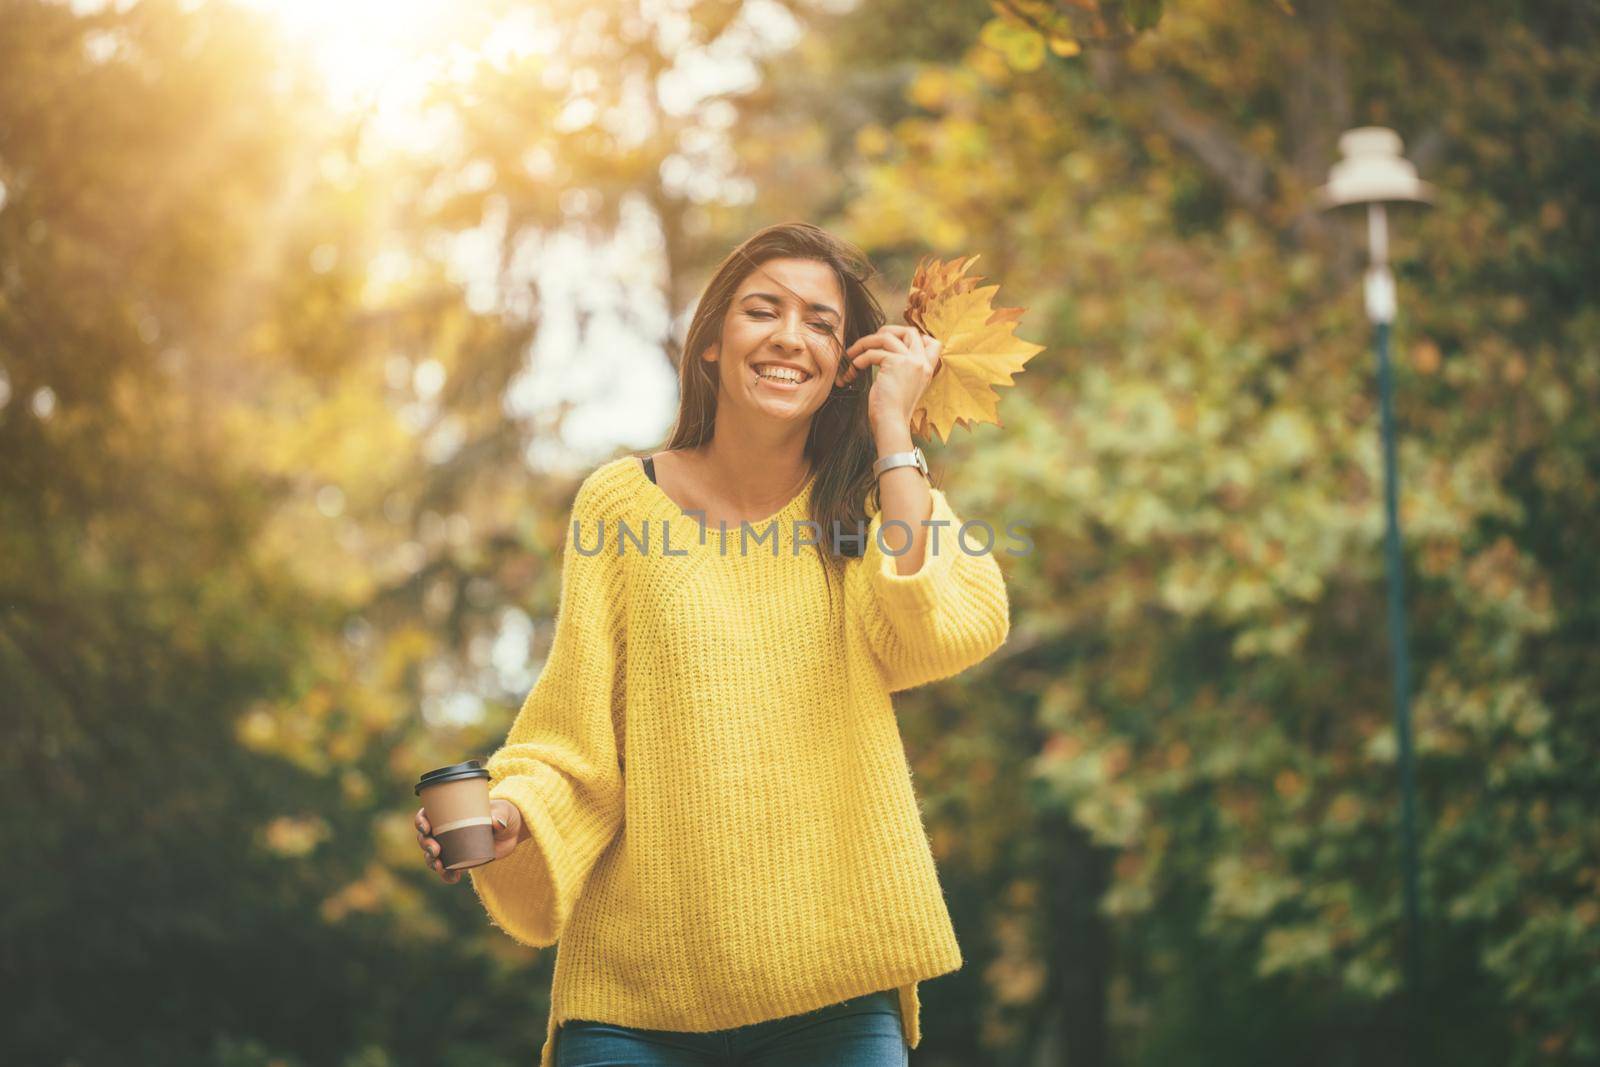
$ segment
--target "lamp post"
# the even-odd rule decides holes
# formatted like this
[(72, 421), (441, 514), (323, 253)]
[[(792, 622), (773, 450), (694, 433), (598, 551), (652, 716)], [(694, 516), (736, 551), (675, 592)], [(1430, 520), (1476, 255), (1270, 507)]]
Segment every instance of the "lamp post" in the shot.
[(1387, 202), (1431, 202), (1434, 189), (1418, 179), (1414, 166), (1403, 158), (1401, 137), (1384, 127), (1362, 127), (1346, 131), (1338, 140), (1342, 159), (1331, 168), (1328, 183), (1315, 191), (1321, 209), (1329, 210), (1348, 205), (1367, 205), (1369, 260), (1364, 287), (1366, 313), (1373, 324), (1381, 402), (1381, 425), (1385, 483), (1388, 614), (1401, 788), (1401, 825), (1406, 941), (1404, 954), (1406, 986), (1414, 1002), (1421, 992), (1421, 939), (1414, 759), (1411, 730), (1409, 663), (1405, 622), (1400, 523), (1397, 504), (1397, 477), (1389, 339), (1396, 308), (1395, 284), (1388, 263)]

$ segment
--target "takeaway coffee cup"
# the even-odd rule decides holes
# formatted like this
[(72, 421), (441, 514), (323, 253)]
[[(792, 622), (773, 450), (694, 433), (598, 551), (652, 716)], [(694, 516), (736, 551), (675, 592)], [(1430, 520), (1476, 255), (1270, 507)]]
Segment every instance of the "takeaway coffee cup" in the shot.
[(448, 870), (466, 869), (487, 863), (494, 859), (493, 829), (490, 815), (489, 774), (480, 760), (474, 759), (426, 772), (415, 787), (415, 793), (420, 797), (433, 837), (439, 841), (442, 865)]

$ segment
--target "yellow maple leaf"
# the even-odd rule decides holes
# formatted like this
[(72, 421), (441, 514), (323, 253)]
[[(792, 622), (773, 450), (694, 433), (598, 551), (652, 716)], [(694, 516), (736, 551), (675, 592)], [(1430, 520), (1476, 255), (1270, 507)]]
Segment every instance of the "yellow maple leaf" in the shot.
[(913, 414), (910, 428), (913, 435), (929, 441), (935, 433), (946, 443), (956, 424), (970, 428), (984, 422), (1002, 425), (997, 412), (999, 397), (992, 387), (1014, 385), (1012, 378), (1044, 347), (1017, 338), (1013, 332), (1026, 308), (990, 306), (999, 285), (977, 286), (980, 276), (964, 277), (966, 271), (979, 257), (975, 255), (962, 260), (921, 262), (915, 272), (904, 316), (907, 322), (941, 342), (941, 362)]

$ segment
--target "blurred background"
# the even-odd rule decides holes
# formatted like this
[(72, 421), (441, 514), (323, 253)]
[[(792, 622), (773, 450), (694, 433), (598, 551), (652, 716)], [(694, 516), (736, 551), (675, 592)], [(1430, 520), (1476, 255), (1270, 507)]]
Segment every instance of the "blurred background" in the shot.
[[(1600, 37), (1593, 3), (1416, 0), (859, 0), (388, 0), (0, 0), (0, 698), (8, 889), (0, 906), (6, 1061), (21, 1064), (527, 1064), (542, 1040), (553, 951), (526, 951), (490, 927), (472, 892), (424, 870), (411, 823), (419, 772), (496, 748), (549, 650), (565, 514), (579, 479), (607, 458), (660, 446), (676, 409), (676, 350), (710, 269), (738, 242), (773, 221), (810, 220), (862, 245), (882, 273), (878, 295), (896, 323), (918, 259), (970, 255), (1003, 304), (1029, 308), (1017, 334), (1047, 347), (1002, 395), (1002, 420), (929, 448), (936, 475), (965, 515), (1027, 525), (1036, 551), (1005, 557), (1014, 628), (1002, 651), (963, 677), (897, 697), (902, 728), (967, 965), (925, 985), (921, 1065), (1574, 1064), (1600, 1061), (1600, 301)], [(1417, 763), (1422, 987), (1406, 992), (1396, 731), (1385, 610), (1383, 482), (1371, 332), (1362, 309), (1363, 224), (1313, 207), (1347, 127), (1395, 128), (1437, 203), (1389, 216), (1400, 309), (1393, 342)]]

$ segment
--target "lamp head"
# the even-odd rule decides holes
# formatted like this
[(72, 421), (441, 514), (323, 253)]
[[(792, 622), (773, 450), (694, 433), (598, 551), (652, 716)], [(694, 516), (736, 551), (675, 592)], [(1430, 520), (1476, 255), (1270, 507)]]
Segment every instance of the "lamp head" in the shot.
[(1418, 178), (1414, 166), (1401, 155), (1402, 141), (1395, 131), (1382, 127), (1360, 127), (1343, 132), (1339, 140), (1339, 148), (1343, 158), (1331, 167), (1328, 183), (1314, 190), (1319, 209), (1326, 210), (1350, 204), (1405, 201), (1427, 203), (1434, 198), (1434, 187)]

